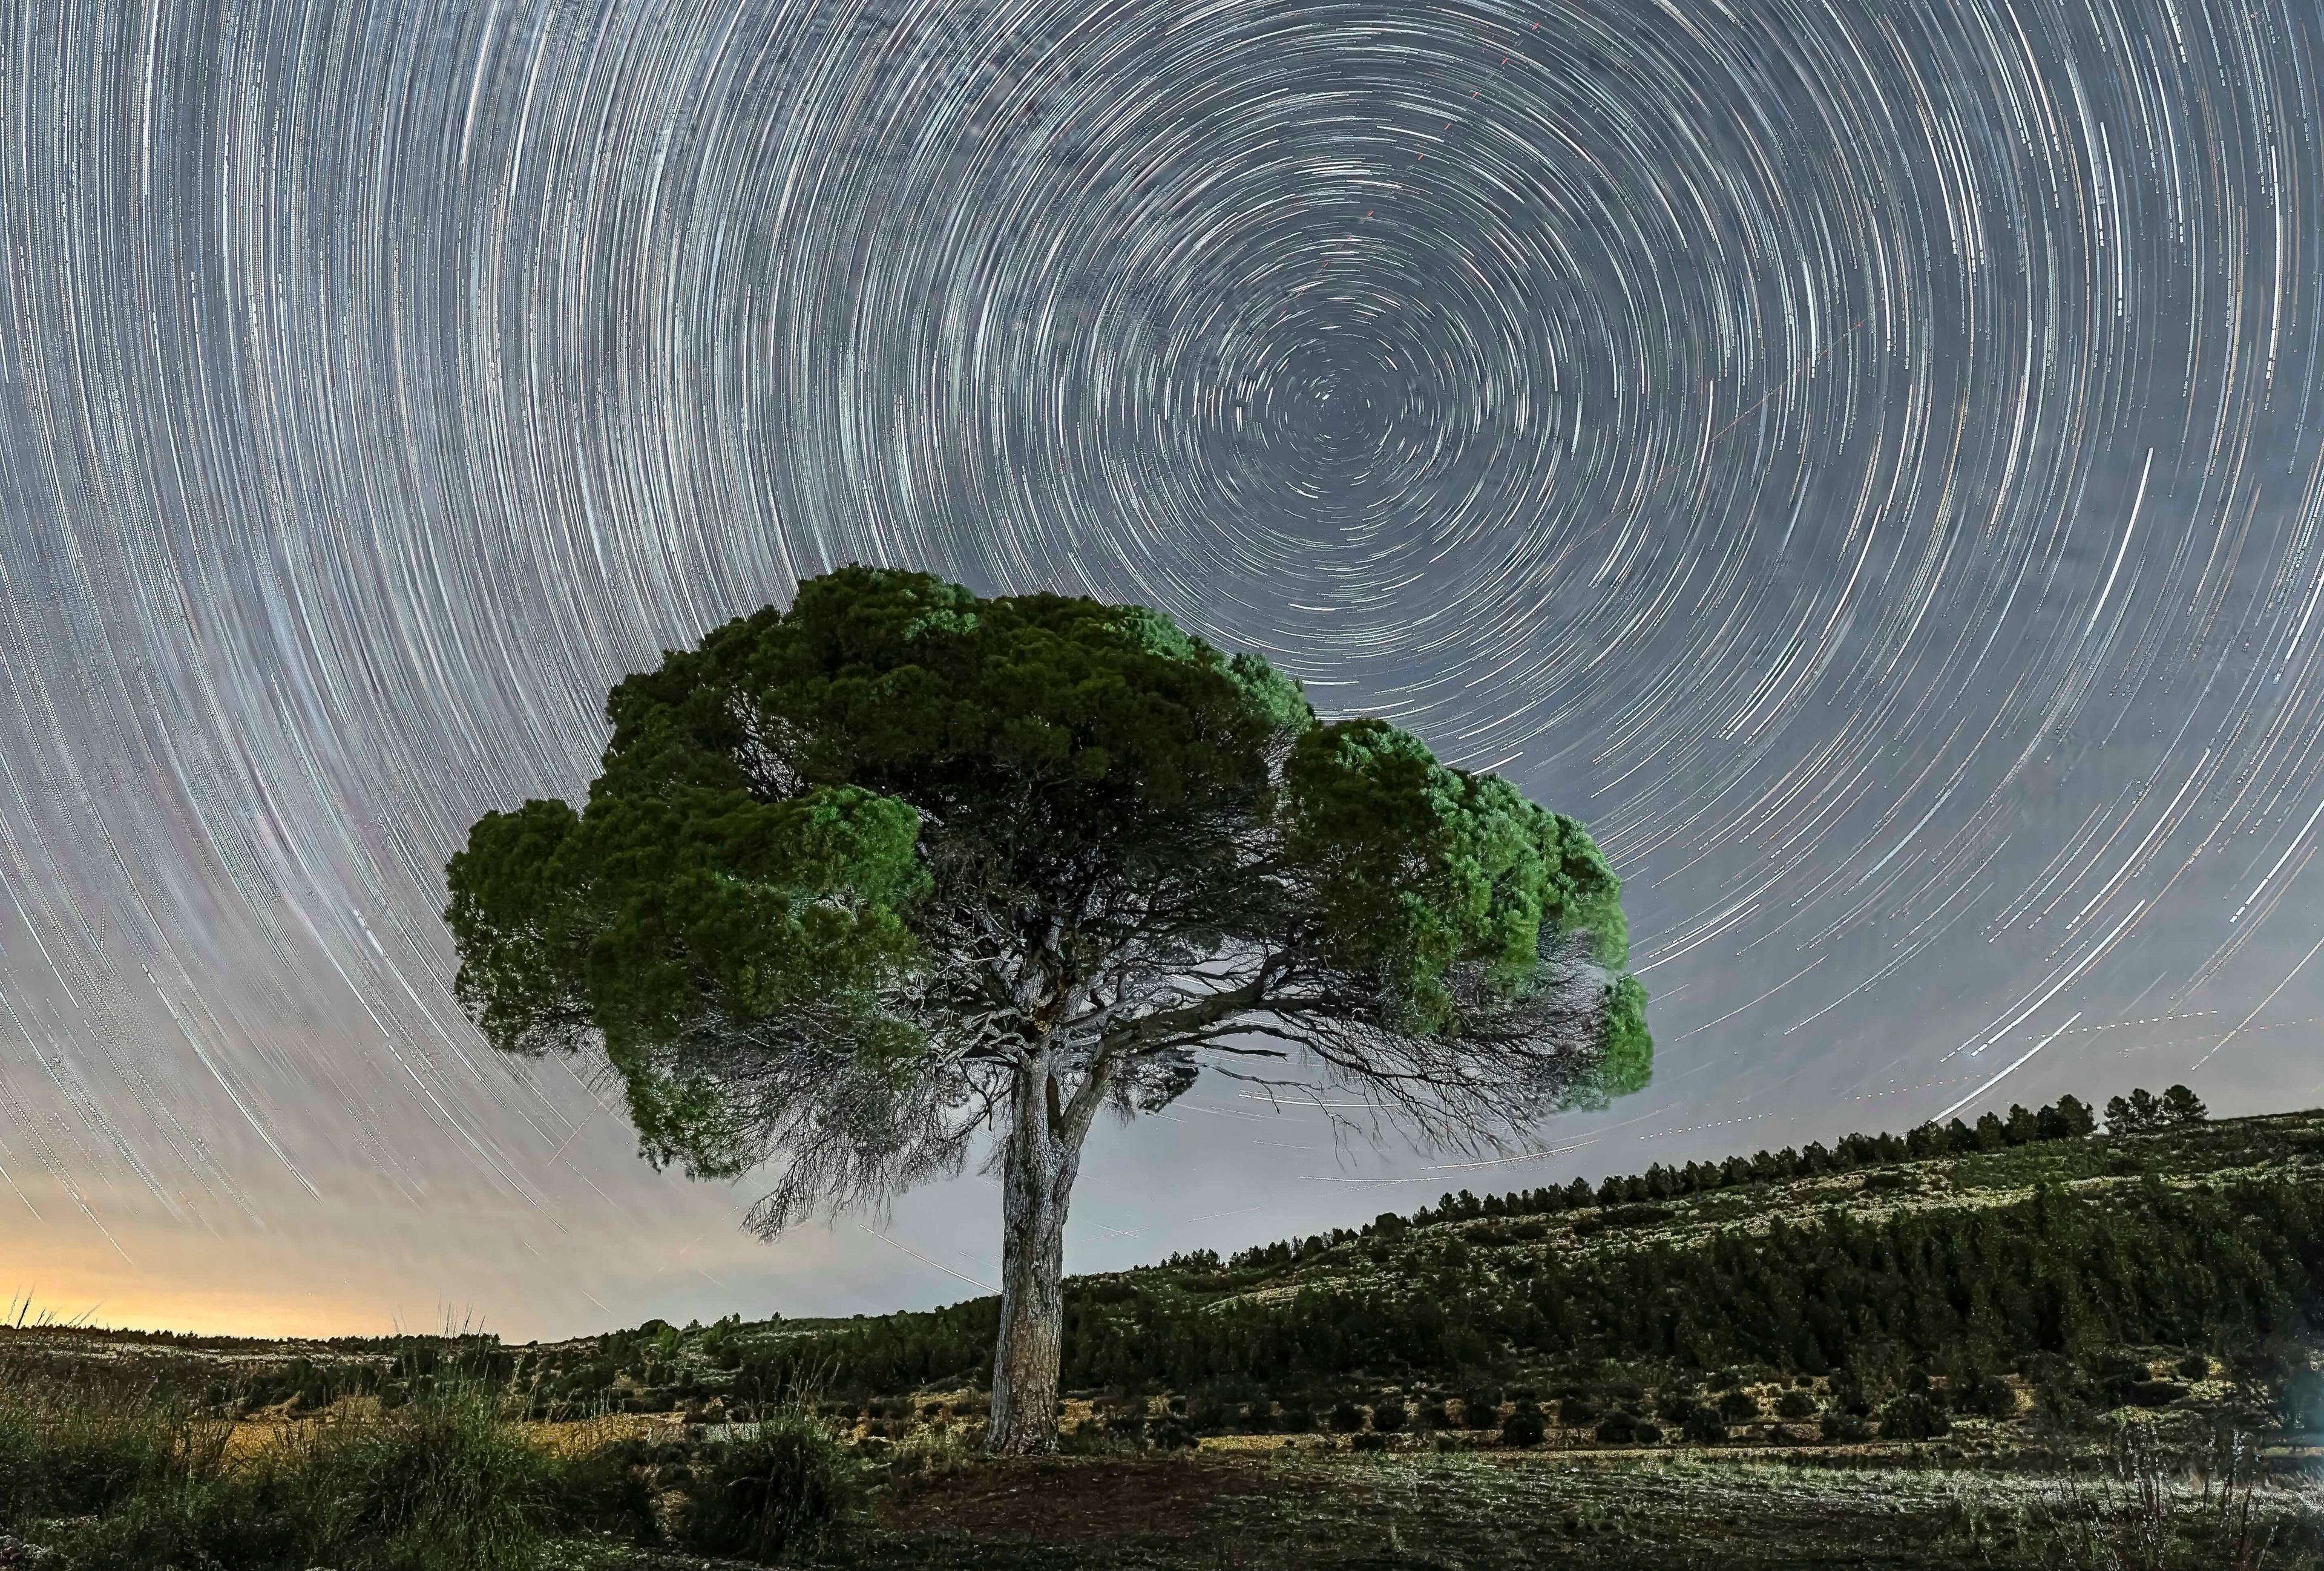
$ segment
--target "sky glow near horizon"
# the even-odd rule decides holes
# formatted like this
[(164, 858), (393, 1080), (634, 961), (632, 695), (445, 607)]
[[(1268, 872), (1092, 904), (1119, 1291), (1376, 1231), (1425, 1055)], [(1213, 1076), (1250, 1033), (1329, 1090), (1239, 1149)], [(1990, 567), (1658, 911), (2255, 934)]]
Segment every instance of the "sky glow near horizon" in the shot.
[(1604, 1113), (1560, 1119), (1520, 1164), (1338, 1147), (1323, 1123), (1207, 1081), (1166, 1116), (1093, 1136), (1068, 1244), (1084, 1268), (1345, 1224), (1455, 1188), (1528, 1186), (2003, 1106), (2188, 1080), (2223, 1114), (2323, 1101), (2319, 842), (2324, 828), (2324, 31), (2303, 0), (1598, 0), (1520, 4), (741, 4), (734, 0), (18, 0), (0, 50), (0, 1288), (59, 1315), (224, 1330), (366, 1330), (466, 1319), (520, 1337), (696, 1315), (848, 1312), (950, 1300), (996, 1279), (997, 1207), (978, 1176), (764, 1246), (736, 1225), (755, 1192), (650, 1173), (605, 1086), (566, 1067), (497, 1064), (453, 1007), (440, 866), (480, 811), (586, 788), (612, 680), (848, 559), (930, 568), (987, 592), (1046, 587), (1154, 604), (1224, 646), (1264, 650), (1331, 712), (1379, 711), (1589, 823), (1618, 868), (1658, 1045), (1655, 1086)]

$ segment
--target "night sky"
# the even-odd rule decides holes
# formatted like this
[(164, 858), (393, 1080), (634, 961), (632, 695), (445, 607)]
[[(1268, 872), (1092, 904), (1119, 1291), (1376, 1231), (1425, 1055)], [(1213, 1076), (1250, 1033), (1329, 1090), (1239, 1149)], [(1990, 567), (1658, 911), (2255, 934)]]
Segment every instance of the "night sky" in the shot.
[(756, 1190), (654, 1175), (586, 1064), (519, 1073), (491, 1056), (452, 1003), (441, 864), (481, 811), (586, 788), (610, 681), (845, 560), (928, 567), (984, 591), (1053, 588), (1154, 604), (1223, 645), (1267, 652), (1329, 712), (1379, 711), (1589, 823), (1619, 870), (1659, 1049), (1651, 1090), (1545, 1132), (1542, 1159), (1484, 1169), (1334, 1146), (1326, 1125), (1205, 1083), (1167, 1115), (1094, 1135), (1068, 1238), (1079, 1269), (1286, 1235), (1435, 1198), (1911, 1123), (1961, 1111), (2189, 1082), (2221, 1114), (2324, 1102), (2324, 29), (2310, 0), (1643, 0), (845, 5), (705, 0), (11, 0), (0, 31), (0, 1287), (57, 1316), (253, 1332), (480, 1325), (521, 1338), (664, 1317), (849, 1312), (952, 1300), (996, 1280), (997, 1197), (978, 1177), (761, 1245), (737, 1224)]

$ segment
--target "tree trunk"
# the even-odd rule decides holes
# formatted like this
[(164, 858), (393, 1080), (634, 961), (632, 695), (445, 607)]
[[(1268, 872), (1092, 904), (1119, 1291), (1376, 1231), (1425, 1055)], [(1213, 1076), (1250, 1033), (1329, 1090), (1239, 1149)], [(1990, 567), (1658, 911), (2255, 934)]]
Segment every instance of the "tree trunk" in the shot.
[(1003, 1175), (1004, 1233), (1001, 1320), (994, 1363), (987, 1449), (997, 1455), (1052, 1453), (1057, 1446), (1057, 1405), (1063, 1326), (1062, 1275), (1064, 1227), (1085, 1121), (1068, 1121), (1059, 1105), (1056, 1084), (1041, 1064), (1020, 1074), (1012, 1105)]

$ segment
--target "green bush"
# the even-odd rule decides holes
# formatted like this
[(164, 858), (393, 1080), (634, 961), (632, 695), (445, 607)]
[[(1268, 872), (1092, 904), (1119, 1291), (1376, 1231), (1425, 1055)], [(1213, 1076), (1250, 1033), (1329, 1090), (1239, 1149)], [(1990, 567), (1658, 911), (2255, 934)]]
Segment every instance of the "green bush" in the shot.
[(1784, 1392), (1778, 1400), (1776, 1407), (1777, 1416), (1788, 1420), (1806, 1419), (1815, 1414), (1816, 1405), (1812, 1398), (1807, 1392), (1794, 1389)]
[(431, 1386), (379, 1419), (328, 1419), (288, 1432), (260, 1455), (227, 1463), (225, 1427), (151, 1393), (78, 1388), (0, 1388), (0, 1527), (45, 1520), (54, 1546), (75, 1571), (143, 1571), (171, 1565), (288, 1571), (319, 1563), (347, 1571), (533, 1571), (557, 1507), (549, 1457), (525, 1440), (484, 1391), (450, 1382)]
[(658, 1545), (663, 1537), (653, 1507), (656, 1485), (681, 1486), (685, 1466), (650, 1467), (650, 1448), (641, 1440), (624, 1439), (600, 1446), (568, 1459), (555, 1470), (554, 1494), (558, 1516), (569, 1529), (610, 1536), (641, 1545)]
[(528, 1571), (538, 1563), (544, 1528), (555, 1513), (554, 1463), (498, 1412), (491, 1394), (473, 1388), (443, 1388), (405, 1404), (392, 1420), (327, 1422), (287, 1439), (280, 1452), (251, 1470), (256, 1487), (277, 1493), (309, 1560), (350, 1571)]
[(1688, 1442), (1699, 1445), (1713, 1445), (1723, 1443), (1728, 1437), (1728, 1428), (1718, 1409), (1709, 1406), (1698, 1404), (1692, 1407), (1681, 1422), (1681, 1433)]
[(1631, 1444), (1637, 1440), (1639, 1422), (1632, 1414), (1618, 1410), (1607, 1415), (1597, 1423), (1594, 1431), (1596, 1438), (1603, 1443), (1623, 1445)]
[(1379, 1433), (1391, 1433), (1404, 1428), (1407, 1419), (1406, 1410), (1401, 1401), (1391, 1399), (1385, 1399), (1373, 1405), (1370, 1417), (1372, 1428)]
[(1923, 1394), (1913, 1392), (1896, 1398), (1886, 1405), (1880, 1412), (1880, 1435), (1883, 1439), (1924, 1440), (1941, 1437), (1949, 1432), (1950, 1424), (1942, 1410)]
[(2006, 1382), (1997, 1378), (1986, 1377), (1963, 1381), (1959, 1387), (1949, 1392), (1950, 1405), (1958, 1413), (1997, 1420), (2005, 1420), (2015, 1417), (2016, 1410), (2016, 1394)]
[(754, 1437), (715, 1447), (687, 1523), (688, 1544), (706, 1553), (733, 1555), (770, 1563), (784, 1557), (817, 1554), (831, 1543), (853, 1514), (861, 1499), (863, 1481), (846, 1446), (824, 1425), (806, 1413), (786, 1413), (763, 1420)]
[(1546, 1434), (1546, 1425), (1542, 1412), (1533, 1401), (1520, 1401), (1501, 1422), (1500, 1437), (1504, 1444), (1522, 1448), (1539, 1445)]

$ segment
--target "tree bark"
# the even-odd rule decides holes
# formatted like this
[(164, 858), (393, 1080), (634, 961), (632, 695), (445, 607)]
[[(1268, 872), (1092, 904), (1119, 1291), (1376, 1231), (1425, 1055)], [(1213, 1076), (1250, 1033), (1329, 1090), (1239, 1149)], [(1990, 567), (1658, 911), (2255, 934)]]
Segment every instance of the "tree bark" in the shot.
[(1011, 1102), (1010, 1135), (1003, 1165), (1003, 1278), (986, 1448), (995, 1455), (1052, 1453), (1058, 1444), (1057, 1403), (1063, 1331), (1062, 1273), (1064, 1227), (1087, 1119), (1070, 1115), (1060, 1106), (1058, 1088), (1045, 1062), (1038, 1061), (1020, 1072)]

